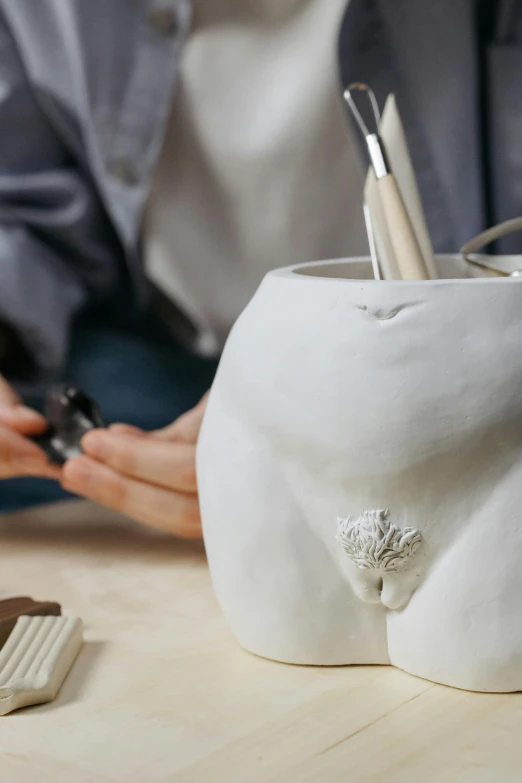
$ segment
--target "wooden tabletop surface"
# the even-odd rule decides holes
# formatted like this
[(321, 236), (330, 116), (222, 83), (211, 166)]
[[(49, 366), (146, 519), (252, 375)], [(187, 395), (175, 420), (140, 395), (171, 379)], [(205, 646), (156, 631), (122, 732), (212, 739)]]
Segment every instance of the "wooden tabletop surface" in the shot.
[(473, 694), (434, 685), (387, 667), (314, 668), (283, 665), (258, 658), (241, 650), (228, 631), (213, 594), (202, 546), (152, 534), (87, 504), (66, 504), (0, 519), (0, 597), (23, 594), (62, 602), (64, 613), (81, 615), (86, 625), (86, 642), (56, 701), (0, 718), (0, 783), (337, 783), (512, 783), (522, 781), (522, 695)]

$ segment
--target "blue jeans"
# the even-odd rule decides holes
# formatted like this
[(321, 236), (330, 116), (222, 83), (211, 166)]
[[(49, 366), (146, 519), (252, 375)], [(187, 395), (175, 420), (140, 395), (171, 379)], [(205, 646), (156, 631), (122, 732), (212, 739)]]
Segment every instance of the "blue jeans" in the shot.
[[(77, 325), (72, 336), (70, 356), (63, 379), (74, 383), (97, 401), (107, 423), (126, 422), (147, 430), (165, 426), (194, 405), (211, 385), (217, 365), (216, 361), (192, 356), (179, 347), (159, 323), (147, 318), (138, 325), (126, 328), (118, 327), (100, 319), (85, 319)], [(23, 478), (0, 481), (0, 513), (71, 497), (57, 483), (43, 479)], [(25, 400), (39, 411), (43, 409), (43, 399)]]

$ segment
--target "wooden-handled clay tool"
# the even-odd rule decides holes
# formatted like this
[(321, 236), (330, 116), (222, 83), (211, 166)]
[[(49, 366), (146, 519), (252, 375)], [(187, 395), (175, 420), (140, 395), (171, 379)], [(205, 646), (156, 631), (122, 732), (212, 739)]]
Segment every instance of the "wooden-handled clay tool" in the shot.
[[(364, 136), (367, 145), (370, 161), (375, 174), (380, 199), (390, 238), (401, 276), (405, 280), (421, 280), (430, 278), (418, 240), (395, 178), (389, 164), (384, 145), (378, 133), (380, 115), (374, 92), (364, 83), (352, 83), (344, 93), (344, 97), (356, 121)], [(351, 94), (355, 90), (367, 93), (376, 126), (375, 132), (371, 132), (365, 122)]]

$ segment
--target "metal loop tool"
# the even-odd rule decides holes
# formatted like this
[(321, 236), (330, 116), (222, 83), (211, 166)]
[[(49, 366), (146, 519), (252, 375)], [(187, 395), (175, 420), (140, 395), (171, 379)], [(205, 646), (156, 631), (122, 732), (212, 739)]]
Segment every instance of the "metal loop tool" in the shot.
[(511, 272), (503, 270), (492, 264), (482, 256), (475, 255), (479, 250), (485, 247), (492, 242), (516, 231), (522, 230), (522, 217), (518, 217), (503, 222), (482, 232), (462, 246), (461, 251), (462, 256), (465, 261), (475, 266), (485, 269), (494, 273), (499, 276), (508, 277), (517, 277), (522, 276), (522, 267)]

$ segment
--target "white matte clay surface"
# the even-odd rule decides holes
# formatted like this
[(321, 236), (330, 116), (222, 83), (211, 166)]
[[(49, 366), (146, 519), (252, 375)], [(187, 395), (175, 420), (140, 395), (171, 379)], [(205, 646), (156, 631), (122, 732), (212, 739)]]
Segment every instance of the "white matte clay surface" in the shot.
[(54, 701), (0, 719), (0, 783), (442, 783), (520, 783), (522, 744), (519, 740), (522, 694), (475, 694), (436, 685), (388, 666), (328, 667), (285, 666), (244, 652), (232, 637), (212, 591), (204, 550), (200, 542), (184, 541), (131, 523), (102, 508), (78, 501), (29, 510), (0, 520), (0, 598), (24, 594), (30, 584), (34, 595), (51, 596), (62, 604), (64, 613), (85, 618), (85, 643)]
[(0, 716), (22, 707), (48, 702), (55, 698), (83, 643), (82, 624), (80, 618), (56, 616), (21, 616), (0, 652)]
[[(198, 474), (206, 547), (216, 594), (235, 635), (246, 649), (276, 660), (305, 664), (389, 663), (424, 678), (465, 689), (489, 691), (522, 690), (522, 374), (522, 282), (519, 278), (461, 279), (373, 282), (369, 262), (357, 260), (308, 265), (270, 273), (232, 331), (213, 387), (199, 445)], [(468, 278), (475, 273), (459, 258), (438, 259), (441, 278)]]

